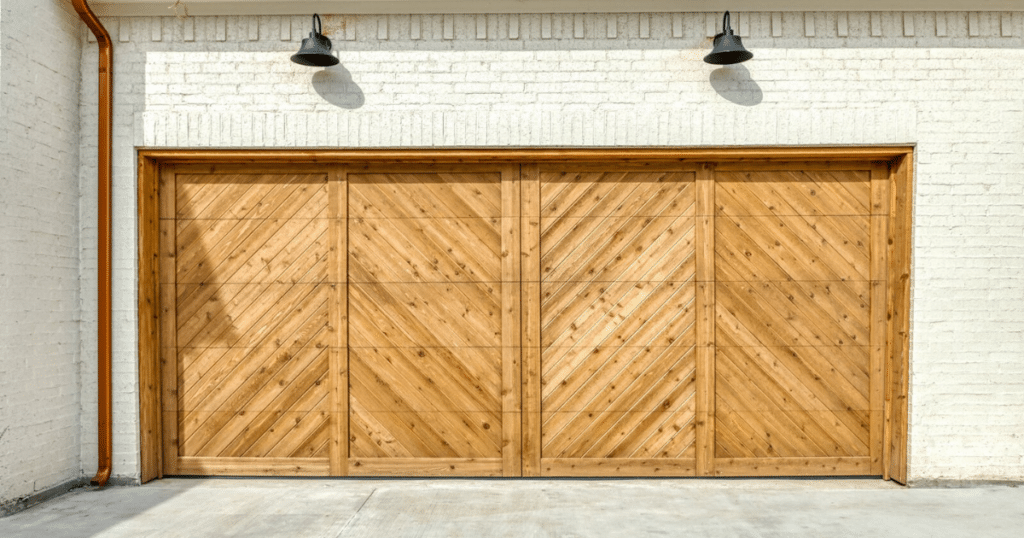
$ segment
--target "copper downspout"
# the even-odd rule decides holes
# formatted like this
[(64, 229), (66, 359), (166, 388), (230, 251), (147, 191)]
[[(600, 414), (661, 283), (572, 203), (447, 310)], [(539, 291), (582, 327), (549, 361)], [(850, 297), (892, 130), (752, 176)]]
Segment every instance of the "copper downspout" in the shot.
[(107, 31), (88, 5), (88, 0), (72, 0), (72, 4), (82, 20), (94, 34), (99, 45), (98, 146), (98, 349), (98, 470), (91, 483), (103, 487), (110, 477), (112, 465), (112, 403), (111, 396), (112, 375), (111, 270), (112, 261), (111, 212), (112, 158), (112, 79), (113, 73), (112, 54), (112, 41)]

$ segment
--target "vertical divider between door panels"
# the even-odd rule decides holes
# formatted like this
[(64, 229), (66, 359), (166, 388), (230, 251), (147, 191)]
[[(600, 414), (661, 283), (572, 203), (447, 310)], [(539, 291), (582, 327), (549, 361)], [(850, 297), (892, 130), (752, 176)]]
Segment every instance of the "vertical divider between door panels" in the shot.
[(521, 191), (519, 166), (508, 164), (501, 169), (501, 281), (502, 411), (502, 475), (506, 477), (517, 477), (522, 475), (522, 413), (521, 390), (522, 381), (521, 324), (521, 247), (520, 227)]
[(869, 385), (869, 450), (872, 474), (884, 475), (883, 457), (884, 451), (883, 417), (886, 351), (887, 313), (888, 223), (890, 206), (889, 193), (889, 165), (884, 162), (872, 162), (870, 174), (870, 287), (869, 342), (870, 363)]
[(348, 192), (347, 171), (336, 166), (328, 171), (329, 260), (328, 266), (330, 293), (329, 308), (329, 322), (332, 333), (330, 348), (330, 412), (331, 435), (329, 449), (330, 475), (335, 476), (348, 476), (349, 422), (348, 395), (348, 275), (348, 241), (347, 196)]
[(541, 422), (541, 311), (540, 258), (541, 254), (540, 233), (541, 202), (540, 195), (540, 175), (539, 164), (521, 164), (521, 240), (522, 320), (523, 373), (522, 440), (522, 476), (541, 476)]
[(715, 215), (715, 189), (714, 166), (710, 163), (703, 163), (696, 173), (696, 223), (695, 238), (696, 273), (695, 277), (696, 291), (695, 297), (696, 327), (696, 473), (700, 477), (714, 475), (715, 439)]
[(176, 268), (176, 171), (171, 167), (161, 167), (160, 202), (159, 272), (160, 276), (160, 342), (162, 391), (161, 400), (163, 455), (163, 474), (178, 474), (179, 459), (178, 372), (176, 308), (177, 295)]

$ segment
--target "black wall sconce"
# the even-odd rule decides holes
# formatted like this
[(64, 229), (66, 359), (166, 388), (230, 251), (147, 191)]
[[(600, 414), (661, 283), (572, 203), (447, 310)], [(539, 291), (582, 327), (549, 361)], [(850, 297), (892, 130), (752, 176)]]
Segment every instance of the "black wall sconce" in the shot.
[(754, 55), (744, 48), (740, 37), (734, 34), (730, 24), (730, 13), (726, 11), (723, 18), (723, 28), (722, 33), (717, 34), (714, 38), (713, 43), (713, 51), (704, 58), (704, 62), (715, 65), (728, 65), (740, 63), (751, 59)]
[(318, 14), (313, 14), (313, 30), (310, 34), (309, 38), (304, 38), (299, 52), (290, 57), (293, 62), (301, 65), (310, 66), (326, 67), (335, 65), (339, 63), (339, 59), (332, 54), (332, 44), (331, 40), (322, 34), (322, 22)]

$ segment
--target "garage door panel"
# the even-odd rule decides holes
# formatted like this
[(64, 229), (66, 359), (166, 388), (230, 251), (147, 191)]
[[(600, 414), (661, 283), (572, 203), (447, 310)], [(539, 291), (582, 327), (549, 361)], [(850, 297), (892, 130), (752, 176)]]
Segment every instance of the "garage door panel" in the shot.
[(271, 341), (308, 338), (328, 323), (328, 308), (329, 286), (309, 284), (281, 285), (247, 285), (218, 310), (214, 304), (207, 319), (191, 318), (187, 325), (179, 329), (179, 347), (255, 347), (265, 341)]
[(176, 214), (177, 219), (224, 219), (313, 218), (327, 203), (327, 174), (178, 174), (177, 181)]
[(405, 457), (427, 460), (438, 458), (499, 458), (501, 454), (501, 424), (492, 414), (468, 412), (371, 412), (362, 410), (353, 403), (352, 422), (373, 445), (388, 443), (390, 448), (382, 451), (359, 443), (350, 444), (350, 458)]
[(716, 173), (715, 204), (719, 214), (732, 216), (767, 215), (860, 215), (869, 214), (870, 174), (866, 167), (862, 170), (816, 170), (812, 171), (784, 170), (748, 171), (738, 172), (722, 171)]
[(693, 183), (696, 178), (693, 172), (668, 171), (660, 172), (622, 171), (563, 171), (541, 170), (541, 220), (563, 218), (598, 217), (612, 216), (659, 217), (693, 215), (694, 207)]
[(609, 411), (584, 415), (565, 413), (552, 414), (545, 423), (546, 433), (542, 437), (544, 459), (557, 458), (601, 459), (606, 458), (669, 459), (693, 458), (694, 420), (691, 398), (678, 401), (674, 407), (662, 410), (623, 412)]
[[(716, 410), (720, 409), (716, 418), (716, 433), (718, 427), (737, 430), (739, 439), (755, 457), (816, 457), (845, 453), (834, 438), (820, 426), (816, 420), (808, 417), (806, 411), (781, 411), (773, 407), (772, 398), (777, 397), (770, 388), (764, 388), (732, 379), (727, 380), (721, 373), (716, 378)], [(728, 446), (728, 452), (733, 453), (741, 451), (738, 447)], [(722, 453), (715, 457), (723, 457)]]
[(567, 412), (628, 411), (663, 408), (668, 394), (692, 378), (694, 363), (693, 349), (680, 347), (621, 347), (606, 355), (599, 353), (575, 353), (583, 358), (566, 362), (578, 365), (572, 370), (557, 383), (545, 383), (544, 413)]
[[(226, 408), (257, 411), (269, 409), (287, 409), (295, 400), (287, 396), (292, 393), (300, 394), (309, 388), (308, 383), (304, 385), (298, 378), (325, 367), (327, 356), (326, 348), (313, 346), (294, 347), (290, 349), (274, 346), (251, 348), (207, 348), (200, 351), (199, 358), (213, 357), (207, 369), (203, 371), (201, 364), (188, 368), (179, 380), (179, 405), (183, 412), (200, 411), (214, 411)], [(193, 350), (183, 350), (183, 356)]]
[(647, 474), (693, 472), (693, 464), (679, 465), (679, 458), (693, 458), (695, 373), (695, 314), (695, 174), (691, 171), (667, 170), (561, 169), (543, 168), (539, 178), (540, 256), (538, 271), (541, 280), (539, 409), (540, 472), (549, 475), (590, 475), (612, 467)]
[(785, 355), (776, 350), (754, 348), (720, 347), (715, 358), (722, 363), (722, 375), (740, 376), (736, 383), (748, 382), (762, 388), (763, 392), (778, 396), (770, 405), (758, 400), (747, 401), (747, 408), (759, 410), (806, 411), (818, 413), (831, 413), (866, 446), (868, 442), (868, 402), (865, 396), (832, 379), (806, 367), (800, 368), (796, 360), (781, 361), (799, 354)]
[[(542, 344), (545, 350), (552, 349), (576, 348), (588, 351), (593, 348), (609, 346), (677, 345), (686, 346), (693, 344), (692, 336), (693, 310), (695, 287), (693, 281), (683, 282), (624, 282), (589, 284), (581, 283), (558, 287), (559, 283), (542, 283), (542, 295), (554, 288), (557, 295), (542, 304)], [(558, 361), (559, 354), (554, 354), (545, 359), (546, 366)], [(572, 300), (574, 290), (578, 299)]]
[(867, 374), (862, 368), (868, 361), (869, 348), (865, 346), (828, 347), (820, 346), (754, 347), (733, 346), (734, 340), (724, 339), (716, 346), (717, 352), (727, 354), (735, 360), (751, 360), (786, 378), (805, 385), (792, 390), (809, 390), (823, 403), (818, 404), (808, 400), (803, 403), (814, 409), (850, 410), (855, 409), (865, 410), (869, 408), (869, 382)]
[[(811, 345), (836, 346), (869, 344), (868, 303), (850, 304), (846, 300), (863, 298), (868, 300), (869, 282), (843, 282), (823, 283), (762, 281), (753, 283), (735, 282), (719, 282), (716, 287), (719, 314), (722, 320), (729, 319), (728, 323), (719, 326), (718, 334), (725, 338), (734, 338), (746, 346)], [(733, 334), (723, 334), (726, 330)]]
[(479, 283), (372, 284), (352, 283), (350, 287), (350, 345), (356, 347), (501, 347), (500, 283)]
[[(190, 227), (179, 233), (177, 268), (177, 278), (179, 283), (242, 282), (278, 281), (286, 271), (294, 278), (308, 281), (325, 275), (323, 259), (327, 251), (327, 237), (328, 219), (291, 219), (287, 220), (246, 220), (194, 221), (196, 232), (202, 237), (190, 240)], [(224, 223), (238, 224), (221, 235), (214, 232), (228, 226)], [(321, 265), (319, 274), (314, 271), (317, 265)]]
[[(349, 357), (352, 376), (373, 380), (377, 385), (386, 385), (400, 395), (411, 411), (460, 411), (493, 412), (501, 408), (501, 373), (500, 368), (501, 350), (496, 348), (482, 348), (453, 350), (433, 348), (410, 349), (406, 348), (351, 348)], [(363, 408), (369, 411), (387, 411), (390, 407), (375, 407), (354, 387), (349, 397), (364, 401)], [(458, 390), (450, 390), (453, 385)]]
[(374, 174), (352, 173), (348, 174), (350, 210), (353, 216), (373, 219), (390, 218), (501, 218), (501, 177), (499, 173), (463, 173), (455, 172), (441, 173), (389, 172)]
[(519, 279), (516, 258), (509, 254), (518, 251), (518, 208), (507, 207), (508, 215), (502, 216), (502, 205), (515, 190), (515, 178), (502, 168), (470, 167), (436, 167), (437, 173), (399, 167), (378, 172), (349, 173), (349, 382), (350, 423), (349, 470), (352, 474), (376, 473), (421, 475), (427, 473), (462, 475), (470, 471), (490, 475), (506, 470), (519, 417), (514, 398), (509, 398), (513, 376), (508, 363), (517, 364)]
[(687, 216), (674, 217), (560, 218), (570, 228), (566, 238), (551, 237), (547, 234), (542, 235), (542, 274), (545, 281), (589, 281), (684, 280), (693, 273), (678, 275), (685, 263), (693, 261), (691, 256), (679, 256), (679, 252), (693, 252), (694, 232), (694, 218)]
[[(202, 413), (195, 416), (194, 420), (200, 421), (200, 426), (183, 432), (184, 436), (180, 450), (189, 457), (212, 458), (327, 457), (318, 453), (321, 443), (309, 438), (328, 420), (328, 409), (324, 407), (315, 411), (271, 411), (246, 413), (245, 415), (229, 412)], [(305, 454), (300, 457), (294, 453)]]
[(762, 170), (716, 172), (715, 274), (716, 278), (715, 363), (715, 473), (728, 476), (768, 474), (785, 470), (794, 474), (869, 473), (866, 463), (878, 451), (877, 414), (873, 412), (871, 353), (871, 313), (880, 307), (872, 303), (870, 282), (881, 264), (871, 249), (870, 165), (856, 170), (822, 166), (811, 170), (766, 165)]
[[(746, 279), (795, 280), (870, 280), (869, 260), (840, 246), (838, 251), (802, 217), (723, 217), (716, 219), (716, 246), (720, 242), (732, 253), (727, 255), (732, 263)], [(869, 236), (869, 216), (831, 217), (832, 222), (838, 223), (835, 230), (845, 229), (860, 242), (866, 244)], [(840, 252), (853, 258), (847, 260)]]
[(477, 281), (497, 282), (501, 280), (500, 235), (502, 220), (498, 218), (476, 219), (463, 218), (459, 219), (360, 219), (349, 221), (350, 243), (349, 260), (352, 282), (454, 282)]
[[(197, 397), (193, 407), (180, 406), (182, 437), (192, 443), (206, 444), (213, 436), (226, 434), (225, 425), (229, 420), (246, 427), (246, 437), (260, 435), (264, 432), (256, 428), (256, 424), (250, 424), (258, 413), (277, 413), (292, 412), (300, 414), (312, 413), (314, 408), (328, 393), (325, 381), (328, 364), (326, 353), (322, 353), (310, 361), (280, 361), (276, 363), (266, 363), (243, 383), (233, 383), (230, 388), (218, 391), (209, 398)], [(184, 450), (190, 445), (183, 445)]]
[[(219, 411), (181, 411), (181, 454), (187, 456), (212, 456), (239, 457), (255, 443), (260, 440), (280, 440), (284, 434), (281, 429), (292, 425), (308, 416), (313, 420), (320, 413), (316, 406), (327, 397), (327, 391), (322, 389), (325, 380), (326, 366), (318, 368), (314, 366), (294, 380), (295, 390), (284, 391), (275, 398), (275, 405), (267, 406), (279, 408), (257, 411), (251, 411), (224, 406)], [(288, 421), (278, 422), (282, 417), (286, 417)], [(244, 394), (246, 386), (239, 394)]]

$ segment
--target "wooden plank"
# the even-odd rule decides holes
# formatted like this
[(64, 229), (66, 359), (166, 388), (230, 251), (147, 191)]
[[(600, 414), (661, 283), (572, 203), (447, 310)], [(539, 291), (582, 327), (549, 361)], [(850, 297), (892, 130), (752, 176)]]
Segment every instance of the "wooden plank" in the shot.
[(349, 476), (386, 477), (499, 477), (503, 475), (502, 470), (503, 462), (501, 458), (352, 458), (349, 463)]
[(159, 167), (151, 160), (140, 158), (139, 165), (138, 197), (139, 219), (139, 285), (138, 304), (139, 326), (139, 358), (141, 481), (145, 483), (161, 476), (163, 471), (162, 460), (161, 392), (160, 297), (160, 194), (159, 189), (161, 181)]
[(520, 172), (518, 166), (507, 166), (502, 171), (502, 243), (501, 247), (502, 341), (502, 441), (503, 477), (522, 476), (522, 364), (521, 295), (522, 291), (520, 214), (521, 200)]
[(891, 205), (890, 194), (891, 187), (890, 185), (891, 177), (890, 164), (886, 161), (876, 161), (871, 164), (871, 191), (870, 210), (873, 215), (881, 215), (888, 218), (890, 214)]
[(521, 168), (521, 235), (522, 327), (523, 380), (522, 397), (522, 453), (523, 457), (522, 476), (541, 476), (541, 275), (541, 247), (540, 222), (541, 210), (540, 173), (537, 164), (523, 164)]
[(759, 160), (761, 161), (720, 162), (715, 169), (725, 172), (743, 172), (750, 171), (759, 172), (768, 169), (776, 171), (864, 171), (869, 168), (861, 161), (848, 162), (831, 160), (824, 161), (814, 160), (788, 160), (784, 162), (769, 160)]
[[(176, 186), (176, 173), (177, 167), (168, 166), (160, 167), (158, 192), (159, 204), (159, 218), (172, 220), (176, 218), (176, 201), (177, 197)], [(146, 159), (146, 162), (151, 163), (155, 166), (156, 162), (151, 159)], [(139, 159), (145, 159), (141, 155)]]
[(203, 163), (178, 163), (174, 165), (175, 170), (181, 174), (195, 175), (202, 174), (214, 175), (235, 174), (252, 174), (256, 171), (261, 174), (276, 175), (305, 174), (323, 174), (325, 169), (324, 163), (306, 162), (283, 162), (277, 163), (273, 162), (259, 163), (259, 167), (251, 163), (209, 162)]
[(348, 303), (347, 262), (348, 258), (347, 223), (346, 219), (348, 209), (346, 172), (335, 167), (329, 171), (328, 178), (329, 255), (328, 266), (330, 292), (329, 309), (329, 324), (333, 335), (330, 352), (329, 380), (331, 433), (329, 443), (330, 472), (332, 476), (347, 476), (349, 436), (348, 387)]
[(826, 147), (809, 147), (688, 148), (671, 148), (533, 149), (475, 149), (397, 150), (393, 149), (367, 150), (299, 150), (289, 149), (267, 150), (198, 150), (152, 149), (139, 150), (141, 155), (161, 163), (176, 164), (240, 164), (295, 163), (305, 165), (312, 163), (425, 163), (534, 162), (583, 162), (606, 161), (631, 162), (656, 160), (675, 163), (689, 163), (715, 161), (859, 160), (891, 159), (913, 152), (912, 146), (872, 146)]
[(909, 150), (904, 157), (895, 163), (890, 179), (890, 212), (888, 228), (888, 291), (887, 312), (888, 316), (887, 337), (888, 344), (885, 404), (886, 430), (884, 434), (885, 448), (883, 455), (883, 466), (888, 478), (903, 484), (907, 482), (908, 400), (909, 384), (910, 290), (912, 243), (913, 160), (915, 156)]
[(330, 467), (329, 460), (325, 458), (262, 458), (180, 457), (175, 472), (167, 474), (208, 476), (212, 475), (229, 476), (299, 476), (322, 477), (330, 475)]
[[(684, 171), (693, 173), (700, 169), (706, 163), (698, 162), (668, 162), (655, 160), (643, 161), (617, 160), (600, 161), (596, 160), (592, 162), (580, 161), (572, 161), (572, 172), (597, 172), (601, 173), (636, 172), (661, 172), (665, 171), (676, 172)], [(560, 173), (564, 171), (566, 162), (562, 161), (557, 162), (538, 162), (541, 173), (550, 172)]]
[(871, 174), (871, 276), (870, 331), (870, 452), (872, 460), (872, 473), (883, 474), (884, 399), (887, 327), (887, 307), (888, 249), (889, 168), (887, 163), (873, 163)]
[(748, 476), (752, 477), (775, 476), (854, 476), (871, 475), (871, 457), (811, 457), (809, 458), (720, 458), (716, 460), (715, 476), (726, 477), (739, 477)]
[(177, 249), (175, 227), (176, 172), (171, 168), (167, 166), (161, 170), (160, 181), (160, 217), (166, 217), (160, 221), (159, 262), (160, 297), (159, 301), (160, 333), (161, 402), (162, 416), (162, 474), (171, 474), (176, 473), (179, 453), (179, 439), (178, 390), (177, 315), (176, 264)]
[(696, 181), (696, 284), (697, 288), (695, 308), (696, 316), (696, 434), (696, 476), (710, 476), (714, 473), (715, 450), (715, 274), (715, 169), (706, 164), (697, 174)]
[(644, 459), (620, 458), (544, 458), (542, 468), (542, 476), (549, 477), (614, 477), (618, 478), (631, 477), (690, 477), (696, 474), (696, 464), (694, 459)]

